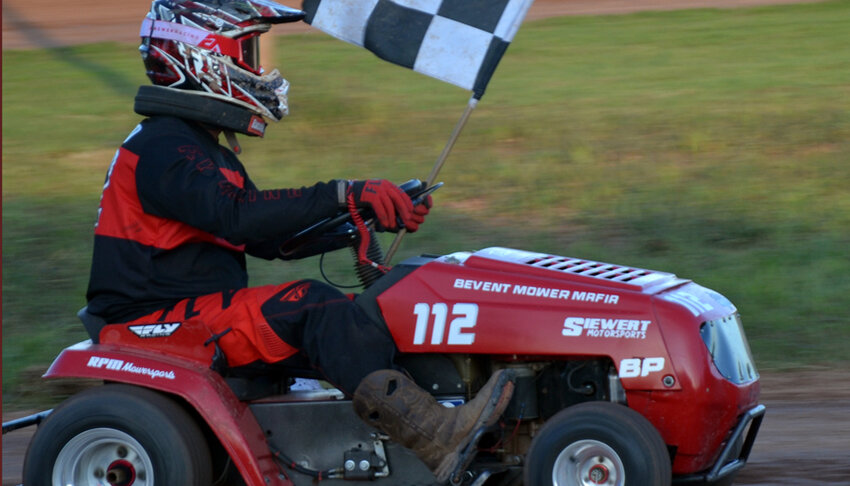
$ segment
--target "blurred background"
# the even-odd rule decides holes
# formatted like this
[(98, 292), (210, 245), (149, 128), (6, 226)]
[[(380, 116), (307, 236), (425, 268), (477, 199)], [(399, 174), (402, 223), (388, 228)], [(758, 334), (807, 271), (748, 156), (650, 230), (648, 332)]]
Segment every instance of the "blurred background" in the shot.
[[(513, 42), (447, 162), (429, 223), (405, 240), (396, 259), (421, 253), (445, 253), (499, 245), (672, 272), (722, 293), (739, 307), (758, 367), (762, 372), (846, 370), (850, 357), (850, 163), (850, 105), (850, 1), (751, 2), (746, 9), (676, 8), (721, 6), (748, 2), (643, 1), (652, 11), (628, 13), (642, 2), (538, 0)], [(74, 314), (84, 305), (95, 215), (106, 170), (118, 145), (141, 118), (131, 111), (137, 86), (148, 83), (138, 52), (138, 24), (150, 4), (148, 0), (96, 1), (17, 0), (3, 2), (2, 103), (2, 412), (50, 407), (70, 391), (40, 382), (39, 377), (62, 348), (87, 338)], [(383, 62), (367, 52), (301, 26), (281, 26), (265, 47), (267, 60), (291, 81), (290, 118), (270, 126), (264, 140), (243, 138), (243, 162), (261, 188), (300, 186), (339, 177), (426, 178), (467, 101), (468, 92)], [(251, 262), (252, 285), (320, 275), (316, 258), (294, 263)], [(355, 283), (348, 253), (327, 257), (325, 269), (336, 282)]]

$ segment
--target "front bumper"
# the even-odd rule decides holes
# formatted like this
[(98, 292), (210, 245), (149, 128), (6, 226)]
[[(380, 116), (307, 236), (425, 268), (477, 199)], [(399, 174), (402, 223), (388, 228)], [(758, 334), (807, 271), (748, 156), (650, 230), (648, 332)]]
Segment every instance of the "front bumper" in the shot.
[[(684, 484), (698, 484), (711, 485), (728, 477), (743, 468), (746, 464), (754, 443), (766, 410), (765, 405), (758, 405), (744, 414), (730, 436), (714, 465), (705, 472), (674, 477), (673, 484), (677, 485)], [(739, 451), (737, 446), (742, 438), (743, 442)]]

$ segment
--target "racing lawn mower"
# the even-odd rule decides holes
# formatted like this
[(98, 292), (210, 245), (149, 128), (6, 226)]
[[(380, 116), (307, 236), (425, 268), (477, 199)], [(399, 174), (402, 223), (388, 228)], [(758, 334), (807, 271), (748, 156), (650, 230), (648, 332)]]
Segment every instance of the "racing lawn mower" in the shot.
[[(423, 255), (403, 260), (385, 273), (363, 260), (382, 261), (382, 251), (370, 228), (345, 213), (304, 230), (280, 248), (283, 258), (297, 258), (346, 246), (355, 248), (357, 274), (365, 290), (353, 299), (372, 316), (385, 322), (401, 352), (398, 361), (417, 382), (447, 408), (469, 401), (495, 369), (510, 369), (515, 379), (514, 397), (499, 421), (476, 437), (477, 449), (472, 465), (450, 479), (455, 485), (607, 485), (728, 484), (747, 461), (766, 408), (759, 404), (759, 379), (736, 307), (722, 295), (673, 274), (552, 254), (497, 247), (442, 255)], [(264, 486), (368, 484), (377, 486), (435, 484), (435, 477), (417, 457), (356, 417), (349, 399), (328, 385), (302, 390), (290, 385), (317, 376), (310, 369), (247, 376), (227, 368), (207, 327), (193, 320), (145, 325), (108, 324), (82, 310), (80, 315), (92, 338), (63, 350), (46, 373), (45, 379), (94, 378), (104, 383), (75, 395), (52, 411), (4, 425), (4, 431), (41, 421), (26, 456), (24, 485), (198, 486), (221, 485)], [(436, 188), (415, 180), (402, 186), (415, 199)]]

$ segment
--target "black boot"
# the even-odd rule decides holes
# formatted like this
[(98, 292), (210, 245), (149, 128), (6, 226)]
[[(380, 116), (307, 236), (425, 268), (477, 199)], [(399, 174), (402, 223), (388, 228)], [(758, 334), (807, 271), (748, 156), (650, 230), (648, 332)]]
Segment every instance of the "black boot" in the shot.
[(476, 435), (478, 431), (495, 423), (508, 405), (514, 388), (513, 373), (507, 370), (500, 370), (493, 375), (473, 400), (459, 407), (447, 408), (438, 403), (433, 396), (416, 385), (410, 378), (394, 370), (381, 370), (369, 374), (360, 384), (354, 393), (353, 404), (356, 412), (365, 422), (387, 434), (395, 441), (413, 451), (432, 471), (440, 483), (444, 483), (467, 467), (475, 455)]

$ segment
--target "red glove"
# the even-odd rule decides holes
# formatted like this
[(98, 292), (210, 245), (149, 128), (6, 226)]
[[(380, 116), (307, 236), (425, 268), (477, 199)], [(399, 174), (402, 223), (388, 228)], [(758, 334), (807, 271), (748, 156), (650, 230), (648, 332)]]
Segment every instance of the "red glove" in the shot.
[(410, 233), (415, 232), (422, 223), (424, 223), (425, 217), (429, 212), (431, 207), (433, 206), (433, 200), (429, 194), (425, 200), (425, 201), (414, 207), (412, 217), (406, 221), (405, 227)]
[[(421, 222), (413, 223), (414, 208), (410, 197), (398, 187), (389, 180), (374, 180), (354, 181), (350, 182), (348, 189), (349, 194), (354, 198), (355, 207), (369, 207), (374, 211), (380, 225), (387, 229), (397, 229), (397, 218), (401, 219), (410, 231), (411, 223), (415, 229)], [(424, 215), (419, 215), (418, 218), (424, 221)]]

